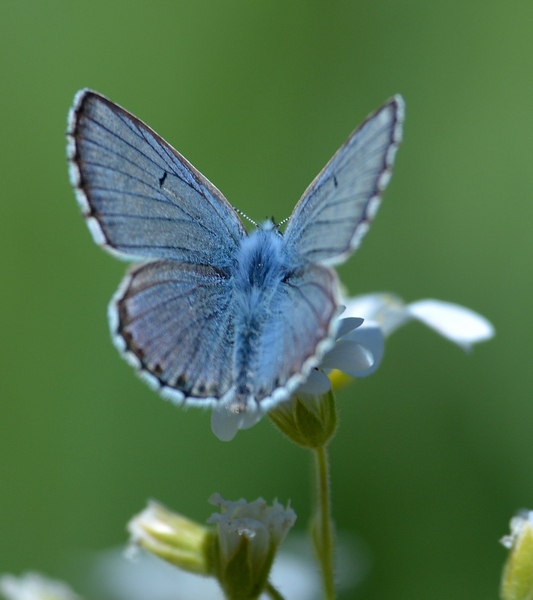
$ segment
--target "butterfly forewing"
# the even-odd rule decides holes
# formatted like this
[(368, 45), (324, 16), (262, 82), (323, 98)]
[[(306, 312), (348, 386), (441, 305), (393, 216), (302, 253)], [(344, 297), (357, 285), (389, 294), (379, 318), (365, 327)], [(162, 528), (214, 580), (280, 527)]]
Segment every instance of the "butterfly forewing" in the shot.
[(303, 260), (332, 264), (342, 262), (359, 244), (377, 210), (383, 192), (390, 178), (396, 151), (401, 140), (404, 115), (404, 104), (401, 96), (395, 96), (361, 125), (348, 139), (308, 188), (296, 206), (290, 219), (285, 234), (287, 248)]
[(134, 116), (95, 92), (85, 90), (78, 94), (69, 119), (69, 156), (71, 163), (71, 178), (83, 211), (96, 242), (125, 259), (168, 258), (225, 266), (233, 257), (240, 241), (247, 233), (235, 211), (218, 190), (177, 152), (152, 130)]

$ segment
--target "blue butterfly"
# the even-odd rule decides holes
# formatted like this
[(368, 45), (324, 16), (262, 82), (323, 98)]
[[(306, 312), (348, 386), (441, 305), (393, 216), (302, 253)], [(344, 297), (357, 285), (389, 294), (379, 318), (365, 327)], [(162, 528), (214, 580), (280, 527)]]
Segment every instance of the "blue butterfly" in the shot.
[(269, 220), (248, 234), (239, 216), (217, 188), (154, 131), (130, 113), (94, 91), (82, 90), (76, 96), (70, 113), (67, 136), (71, 179), (82, 211), (95, 242), (120, 259), (137, 262), (126, 275), (109, 306), (109, 320), (114, 344), (150, 386), (175, 403), (218, 407), (235, 414), (258, 416), (290, 396), (308, 377), (334, 343), (339, 325), (340, 297), (338, 277), (331, 266), (342, 262), (358, 247), (379, 207), (381, 196), (390, 179), (396, 151), (401, 140), (405, 105), (399, 94), (366, 119), (327, 164), (298, 201), (283, 233)]

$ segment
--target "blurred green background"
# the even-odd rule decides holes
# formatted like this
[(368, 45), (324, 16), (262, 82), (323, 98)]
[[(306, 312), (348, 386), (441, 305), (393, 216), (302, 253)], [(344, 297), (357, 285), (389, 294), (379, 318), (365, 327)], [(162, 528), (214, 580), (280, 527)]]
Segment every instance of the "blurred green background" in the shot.
[(339, 529), (363, 537), (374, 562), (367, 579), (349, 597), (365, 599), (496, 598), (505, 551), (498, 543), (516, 509), (533, 506), (532, 282), (533, 230), (533, 6), (531, 2), (316, 1), (74, 2), (10, 2), (0, 2), (0, 506), (0, 571), (40, 570), (56, 577), (69, 577), (69, 558), (83, 550), (100, 550), (126, 541), (125, 522), (152, 497), (202, 522), (212, 511), (206, 500), (215, 490), (229, 498), (291, 499), (303, 531), (309, 517), (310, 457), (283, 438), (266, 420), (224, 444), (210, 432), (209, 414), (195, 409), (183, 411), (162, 400), (138, 380), (110, 343), (105, 308), (126, 267), (94, 246), (74, 199), (65, 162), (66, 115), (75, 91), (85, 86), (98, 90), (151, 125), (221, 189), (231, 203), (255, 219), (287, 217), (304, 189), (361, 120), (397, 91), (408, 103), (405, 136), (392, 182), (379, 215), (361, 249), (339, 271), (351, 294), (392, 290), (408, 300), (430, 297), (462, 303), (490, 318), (498, 336), (468, 355), (417, 323), (407, 326), (388, 340), (384, 363), (375, 376), (354, 383), (339, 394), (341, 425), (331, 449), (334, 516)]

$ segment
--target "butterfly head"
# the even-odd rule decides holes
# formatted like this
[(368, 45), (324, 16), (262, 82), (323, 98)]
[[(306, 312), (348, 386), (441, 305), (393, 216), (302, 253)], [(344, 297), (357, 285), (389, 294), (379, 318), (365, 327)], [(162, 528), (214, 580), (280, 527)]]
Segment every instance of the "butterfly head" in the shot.
[(273, 217), (269, 217), (259, 225), (258, 229), (265, 231), (272, 231), (279, 232), (279, 225), (275, 223), (275, 222)]

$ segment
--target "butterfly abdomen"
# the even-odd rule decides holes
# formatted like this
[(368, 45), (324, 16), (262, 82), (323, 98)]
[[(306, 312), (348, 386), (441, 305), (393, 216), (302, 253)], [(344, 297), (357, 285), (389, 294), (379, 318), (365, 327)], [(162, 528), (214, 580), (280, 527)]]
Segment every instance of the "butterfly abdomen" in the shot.
[(283, 335), (283, 330), (276, 331), (276, 316), (273, 310), (278, 310), (279, 304), (278, 300), (283, 294), (284, 281), (289, 271), (283, 250), (283, 238), (274, 227), (262, 226), (243, 240), (239, 249), (236, 269), (233, 278), (233, 285), (236, 302), (234, 338), (233, 345), (233, 370), (237, 396), (246, 397), (252, 396), (258, 400), (269, 395), (279, 384), (276, 377), (276, 366), (280, 359), (279, 353), (271, 353), (272, 347), (268, 342), (271, 336), (278, 337)]

